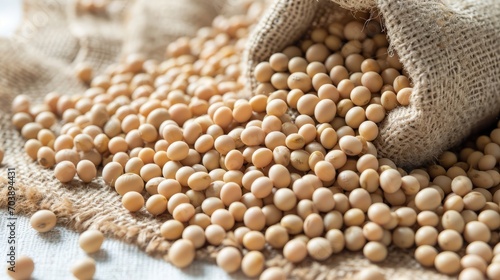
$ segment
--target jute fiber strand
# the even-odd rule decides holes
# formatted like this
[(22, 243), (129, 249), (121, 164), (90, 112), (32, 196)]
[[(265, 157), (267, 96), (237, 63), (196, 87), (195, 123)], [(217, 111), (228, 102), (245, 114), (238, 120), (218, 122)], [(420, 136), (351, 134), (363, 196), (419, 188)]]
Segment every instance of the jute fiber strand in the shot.
[[(52, 91), (70, 95), (82, 93), (87, 87), (75, 79), (72, 73), (73, 64), (77, 61), (87, 61), (98, 69), (104, 69), (108, 63), (116, 62), (123, 49), (117, 41), (123, 38), (125, 10), (132, 5), (119, 0), (116, 14), (91, 16), (77, 13), (70, 7), (76, 7), (74, 2), (56, 1), (57, 7), (53, 6), (55, 1), (27, 2), (25, 9), (34, 12), (46, 9), (52, 11), (45, 24), (37, 26), (37, 31), (45, 35), (24, 36), (24, 40), (0, 40), (0, 142), (6, 150), (4, 162), (0, 167), (0, 173), (4, 177), (9, 167), (16, 168), (16, 213), (22, 215), (30, 215), (40, 209), (50, 209), (58, 215), (59, 226), (64, 226), (79, 232), (92, 228), (99, 229), (109, 237), (134, 244), (152, 256), (161, 257), (165, 256), (171, 243), (163, 239), (159, 233), (160, 225), (171, 216), (166, 214), (154, 218), (144, 211), (131, 214), (121, 206), (120, 196), (99, 178), (87, 185), (75, 180), (69, 184), (62, 184), (55, 179), (52, 170), (43, 169), (26, 155), (23, 149), (24, 140), (11, 124), (10, 104), (16, 95), (25, 94), (30, 98), (33, 104), (41, 103), (44, 95)], [(356, 272), (365, 267), (372, 266), (360, 253), (343, 252), (321, 263), (308, 260), (296, 266), (285, 261), (279, 251), (267, 249), (265, 253), (269, 258), (266, 265), (283, 265), (291, 279), (354, 279)], [(388, 259), (379, 265), (388, 279), (450, 279), (432, 270), (424, 270), (412, 259), (413, 251), (391, 250)], [(208, 246), (197, 252), (197, 259), (213, 263), (219, 247)], [(0, 179), (0, 207), (5, 209), (7, 205), (7, 183)], [(31, 12), (25, 14), (25, 20), (18, 32), (26, 29), (27, 24), (33, 24)], [(223, 246), (238, 246), (230, 232)], [(297, 8), (303, 7), (304, 2), (294, 2)], [(277, 2), (271, 12), (284, 3)], [(100, 31), (92, 32), (96, 26), (102, 27)], [(38, 10), (32, 7), (37, 2)]]
[(246, 75), (251, 87), (255, 88), (256, 82), (253, 78), (253, 70), (258, 62), (268, 59), (271, 54), (279, 52), (285, 47), (294, 43), (315, 26), (320, 26), (339, 18), (339, 14), (355, 11), (368, 11), (377, 7), (384, 20), (384, 27), (390, 41), (391, 49), (397, 51), (403, 65), (414, 85), (409, 107), (400, 107), (390, 112), (381, 125), (379, 137), (374, 142), (381, 156), (390, 158), (399, 166), (409, 168), (419, 166), (436, 158), (443, 151), (459, 144), (473, 131), (486, 125), (500, 113), (500, 20), (500, 0), (474, 1), (411, 0), (407, 1), (381, 0), (377, 1), (302, 1), (278, 0), (267, 12), (250, 38), (247, 53), (247, 68)]

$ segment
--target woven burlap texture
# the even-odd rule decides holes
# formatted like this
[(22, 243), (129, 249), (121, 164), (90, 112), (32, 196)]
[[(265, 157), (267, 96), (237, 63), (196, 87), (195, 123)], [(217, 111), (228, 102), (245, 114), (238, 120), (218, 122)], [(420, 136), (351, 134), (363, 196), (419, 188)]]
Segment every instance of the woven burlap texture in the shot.
[[(159, 5), (157, 1), (137, 0), (129, 11), (129, 16), (131, 20), (126, 22), (126, 41), (123, 47), (124, 54), (133, 53), (141, 53), (147, 57), (160, 60), (165, 57), (165, 46), (176, 38), (183, 36), (194, 36), (199, 28), (205, 26), (209, 26), (214, 18), (221, 10), (224, 5), (225, 0), (207, 1), (202, 0), (168, 1), (168, 5), (163, 4)], [(195, 22), (185, 20), (195, 18)], [(175, 13), (171, 13), (172, 10), (178, 11)]]
[(335, 12), (340, 11), (337, 5), (354, 10), (369, 10), (377, 6), (384, 20), (386, 31), (393, 50), (397, 51), (401, 61), (414, 84), (414, 90), (409, 107), (400, 107), (390, 112), (380, 127), (381, 133), (374, 143), (379, 151), (379, 155), (391, 159), (400, 166), (405, 167), (419, 166), (436, 158), (441, 152), (459, 144), (475, 129), (485, 125), (500, 113), (500, 32), (500, 0), (474, 1), (411, 0), (407, 1), (382, 0), (338, 1), (308, 1), (280, 0), (275, 3), (274, 8), (268, 10), (250, 38), (247, 56), (247, 67), (246, 76), (253, 88), (257, 85), (252, 76), (253, 70), (258, 62), (268, 59), (270, 55), (295, 42), (314, 26), (320, 25)]
[[(179, 37), (193, 37), (201, 27), (209, 26), (217, 15), (221, 14), (226, 16), (238, 14), (242, 14), (245, 10), (245, 6), (252, 2), (248, 0), (213, 0), (209, 1), (201, 0), (187, 0), (181, 1), (173, 0), (161, 1), (135, 0), (126, 15), (125, 26), (125, 39), (122, 49), (121, 58), (131, 53), (139, 53), (148, 58), (160, 60), (165, 58), (165, 46), (170, 42)], [(176, 11), (174, 14), (170, 11)], [(262, 2), (265, 0), (258, 0)]]
[[(119, 195), (99, 178), (88, 185), (75, 181), (69, 184), (61, 184), (54, 178), (52, 170), (43, 169), (26, 155), (23, 149), (24, 140), (11, 124), (10, 103), (17, 94), (24, 94), (29, 96), (33, 103), (41, 102), (45, 94), (52, 91), (57, 91), (64, 94), (81, 94), (86, 87), (72, 76), (72, 64), (76, 61), (88, 61), (98, 69), (104, 69), (108, 63), (116, 62), (123, 48), (117, 47), (124, 31), (124, 15), (126, 7), (134, 6), (123, 1), (117, 1), (117, 12), (104, 15), (80, 15), (73, 10), (74, 1), (26, 1), (25, 20), (18, 33), (17, 40), (0, 40), (0, 135), (1, 143), (6, 149), (4, 164), (0, 166), (0, 175), (5, 176), (7, 167), (16, 168), (17, 203), (16, 210), (18, 214), (29, 215), (40, 209), (52, 209), (58, 216), (60, 225), (81, 232), (89, 228), (98, 228), (110, 238), (114, 238), (136, 245), (153, 256), (164, 256), (171, 244), (159, 236), (160, 225), (171, 216), (165, 214), (154, 218), (144, 211), (132, 214), (121, 207)], [(266, 253), (269, 257), (267, 264), (284, 266), (291, 278), (300, 279), (352, 279), (358, 270), (372, 265), (358, 253), (343, 252), (321, 263), (308, 260), (298, 265), (293, 265), (284, 261), (279, 251), (266, 249)], [(413, 260), (411, 251), (391, 250), (388, 259), (379, 265), (386, 275), (387, 279), (449, 279), (431, 270), (424, 270)], [(301, 17), (313, 20), (315, 14), (304, 10), (305, 2), (297, 1), (287, 6), (286, 2), (278, 0), (269, 11), (266, 19), (275, 12), (284, 7), (293, 15), (300, 13)], [(34, 25), (36, 30), (29, 36), (21, 36), (27, 25), (33, 23), (33, 14), (43, 10), (51, 12), (44, 24)], [(197, 259), (212, 262), (220, 247), (209, 246), (197, 252)], [(0, 182), (2, 186), (0, 196), (0, 207), (5, 209), (7, 201), (7, 190), (5, 182)], [(223, 244), (235, 245), (231, 233)], [(382, 11), (390, 10), (389, 4), (381, 5)], [(301, 33), (306, 30), (309, 24), (303, 26), (299, 23), (295, 28), (303, 27)], [(95, 27), (105, 25), (100, 31), (93, 32)], [(287, 20), (299, 18), (286, 16)], [(276, 41), (286, 40), (279, 36)], [(404, 50), (398, 50), (404, 56)], [(129, 16), (128, 20), (135, 20)]]

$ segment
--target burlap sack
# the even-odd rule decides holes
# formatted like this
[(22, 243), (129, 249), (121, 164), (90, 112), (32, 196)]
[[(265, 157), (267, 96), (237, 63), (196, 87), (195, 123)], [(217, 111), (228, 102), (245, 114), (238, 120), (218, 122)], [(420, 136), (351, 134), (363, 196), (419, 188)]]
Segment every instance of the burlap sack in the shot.
[(411, 0), (407, 1), (382, 0), (328, 1), (306, 1), (278, 0), (267, 12), (250, 38), (247, 53), (247, 68), (246, 75), (251, 87), (255, 87), (256, 83), (252, 76), (254, 67), (261, 61), (268, 59), (270, 55), (293, 43), (314, 26), (329, 22), (333, 15), (342, 11), (342, 7), (352, 11), (367, 10), (378, 8), (385, 22), (385, 28), (393, 50), (397, 51), (401, 61), (414, 84), (414, 90), (411, 99), (410, 106), (398, 108), (390, 112), (380, 128), (381, 133), (374, 143), (377, 147), (381, 156), (390, 158), (400, 166), (409, 168), (421, 165), (437, 157), (441, 152), (458, 144), (475, 129), (482, 126), (500, 113), (500, 32), (500, 0), (474, 1)]
[[(144, 211), (132, 214), (120, 207), (120, 196), (100, 179), (95, 180), (89, 184), (83, 184), (75, 180), (69, 184), (61, 184), (53, 177), (53, 170), (43, 169), (26, 155), (23, 149), (24, 140), (11, 124), (10, 104), (16, 95), (25, 94), (35, 103), (40, 103), (47, 92), (57, 91), (63, 94), (79, 94), (85, 89), (84, 85), (75, 79), (71, 73), (72, 62), (80, 50), (72, 39), (59, 41), (48, 35), (33, 37), (29, 43), (0, 40), (0, 142), (6, 150), (4, 162), (0, 167), (0, 176), (6, 176), (8, 167), (16, 168), (16, 214), (29, 215), (40, 209), (51, 209), (57, 214), (60, 226), (65, 226), (78, 232), (91, 228), (99, 229), (111, 238), (134, 244), (153, 256), (164, 256), (170, 246), (169, 242), (160, 237), (159, 230), (161, 224), (171, 217), (166, 214), (156, 217), (152, 217)], [(266, 264), (270, 266), (276, 265), (283, 266), (291, 279), (354, 279), (356, 272), (365, 267), (372, 266), (361, 254), (345, 252), (331, 257), (328, 261), (320, 263), (308, 260), (298, 265), (294, 265), (286, 262), (279, 251), (267, 249), (265, 252), (269, 259)], [(379, 265), (388, 279), (450, 279), (432, 270), (423, 270), (413, 259), (411, 251), (391, 250), (388, 259)], [(48, 18), (46, 34), (60, 35), (65, 32), (75, 38), (84, 38), (88, 34), (93, 42), (99, 43), (91, 29), (81, 31), (82, 36), (74, 35), (75, 28), (85, 28), (72, 26), (68, 31), (51, 32), (51, 26), (58, 27), (68, 23), (59, 19), (74, 20), (71, 26), (79, 20), (66, 12), (71, 2), (63, 2), (61, 11), (66, 11), (65, 16)], [(220, 247), (208, 246), (197, 252), (197, 259), (214, 263), (214, 259)], [(7, 208), (7, 190), (5, 180), (0, 180), (0, 208)], [(102, 58), (106, 62), (113, 61), (119, 53), (99, 52), (95, 55), (91, 54), (93, 48), (88, 48), (86, 58), (96, 58), (106, 53), (113, 57)], [(52, 47), (63, 51), (66, 46), (51, 46), (52, 42), (62, 42), (69, 48), (77, 48), (62, 55), (51, 52)], [(229, 233), (224, 245), (235, 245), (234, 237)], [(90, 19), (81, 26), (96, 26)], [(105, 63), (93, 60), (94, 63), (101, 63), (100, 69), (105, 68)], [(242, 274), (237, 274), (237, 278), (242, 278)], [(31, 21), (27, 19), (24, 24)]]

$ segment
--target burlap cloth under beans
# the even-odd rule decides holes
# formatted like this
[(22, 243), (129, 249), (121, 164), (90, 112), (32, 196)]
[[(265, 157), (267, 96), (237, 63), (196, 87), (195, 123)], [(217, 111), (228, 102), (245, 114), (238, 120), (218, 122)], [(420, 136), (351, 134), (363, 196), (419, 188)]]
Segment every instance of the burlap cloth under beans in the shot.
[[(150, 36), (139, 36), (152, 26), (158, 25), (157, 33), (166, 37), (173, 23), (168, 16), (181, 6), (168, 4), (176, 1), (154, 1), (165, 17), (165, 21), (157, 22), (157, 15), (150, 18), (156, 22), (148, 22), (148, 16), (139, 12), (151, 9), (153, 1), (112, 1), (106, 13), (94, 14), (77, 12), (75, 1), (49, 0), (25, 2), (24, 20), (13, 40), (0, 39), (0, 140), (7, 152), (0, 173), (4, 177), (8, 167), (16, 167), (17, 195), (16, 210), (18, 214), (29, 215), (40, 209), (51, 209), (59, 216), (59, 224), (80, 232), (90, 228), (101, 229), (108, 237), (134, 244), (153, 256), (164, 256), (171, 244), (159, 236), (159, 226), (170, 216), (164, 215), (154, 218), (144, 211), (132, 214), (121, 207), (119, 195), (99, 178), (89, 184), (73, 183), (64, 185), (55, 180), (52, 170), (43, 169), (26, 155), (23, 149), (24, 140), (11, 124), (10, 103), (17, 94), (26, 94), (35, 103), (40, 102), (45, 94), (52, 91), (68, 94), (81, 93), (85, 87), (72, 76), (72, 66), (78, 61), (88, 61), (99, 71), (128, 51), (137, 51), (154, 56), (170, 38), (151, 42), (132, 42), (128, 40), (149, 40)], [(348, 8), (364, 8), (377, 6), (385, 17), (387, 30), (393, 45), (414, 82), (416, 91), (409, 109), (398, 109), (389, 115), (389, 121), (384, 124), (385, 148), (383, 154), (393, 158), (405, 149), (417, 155), (428, 155), (427, 149), (436, 157), (438, 151), (456, 143), (472, 129), (476, 120), (498, 113), (500, 99), (497, 90), (499, 83), (499, 68), (498, 35), (500, 6), (494, 1), (444, 3), (440, 1), (383, 1), (362, 4), (344, 1)], [(265, 15), (256, 32), (248, 56), (252, 65), (297, 39), (326, 11), (347, 12), (322, 1), (276, 1)], [(358, 253), (345, 252), (332, 256), (326, 263), (308, 260), (298, 265), (287, 264), (279, 251), (265, 250), (269, 258), (267, 265), (283, 265), (290, 277), (297, 279), (352, 279), (361, 268), (372, 265)], [(421, 268), (412, 257), (413, 252), (391, 249), (388, 259), (378, 265), (388, 279), (449, 279), (431, 270)], [(190, 18), (190, 28), (185, 35), (193, 35), (197, 27), (208, 22), (222, 6), (218, 4), (209, 10), (215, 13), (211, 16), (204, 14), (201, 25), (194, 16)], [(219, 247), (209, 246), (197, 252), (197, 259), (212, 262)], [(7, 199), (5, 183), (0, 192), (0, 207), (5, 209)], [(135, 22), (146, 29), (123, 28)], [(230, 233), (224, 244), (233, 244)], [(192, 6), (198, 2), (193, 0), (185, 2)], [(135, 10), (127, 12), (132, 6)]]

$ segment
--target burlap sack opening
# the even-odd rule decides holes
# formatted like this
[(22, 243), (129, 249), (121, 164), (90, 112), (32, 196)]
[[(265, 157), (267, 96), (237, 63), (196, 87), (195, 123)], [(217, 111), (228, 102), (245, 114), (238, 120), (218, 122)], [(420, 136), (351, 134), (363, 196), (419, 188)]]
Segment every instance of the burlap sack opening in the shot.
[(414, 84), (414, 90), (409, 107), (400, 107), (390, 112), (380, 127), (381, 133), (374, 143), (378, 149), (380, 156), (392, 159), (398, 166), (409, 168), (422, 165), (436, 158), (443, 151), (457, 145), (473, 131), (488, 124), (500, 113), (500, 51), (498, 43), (500, 39), (500, 1), (494, 0), (470, 2), (466, 1), (417, 0), (403, 1), (385, 0), (331, 1), (304, 1), (278, 0), (267, 12), (254, 31), (247, 47), (246, 59), (247, 63), (246, 77), (249, 81), (249, 86), (255, 89), (256, 83), (253, 77), (253, 70), (259, 62), (268, 59), (270, 55), (295, 42), (314, 26), (321, 25), (332, 19), (332, 14), (353, 11), (378, 9), (384, 20), (384, 24), (392, 49), (397, 51), (401, 61)]
[[(169, 242), (160, 237), (159, 230), (161, 223), (171, 217), (164, 215), (154, 218), (144, 212), (131, 214), (120, 206), (120, 198), (113, 189), (107, 186), (100, 179), (86, 185), (75, 181), (69, 184), (61, 184), (54, 178), (52, 170), (43, 169), (26, 155), (23, 149), (24, 138), (11, 126), (10, 104), (17, 94), (26, 94), (35, 103), (40, 103), (44, 94), (54, 90), (68, 95), (80, 93), (86, 88), (70, 74), (72, 68), (68, 63), (73, 61), (79, 49), (75, 52), (71, 51), (59, 58), (57, 52), (49, 56), (52, 48), (66, 49), (62, 47), (52, 47), (50, 43), (43, 42), (43, 36), (32, 39), (41, 42), (37, 45), (45, 47), (47, 54), (39, 50), (43, 47), (30, 46), (0, 39), (0, 137), (2, 145), (6, 148), (4, 164), (0, 166), (0, 175), (5, 176), (7, 167), (15, 167), (17, 174), (17, 205), (16, 210), (18, 214), (29, 215), (40, 209), (51, 209), (57, 214), (61, 225), (80, 232), (90, 228), (100, 229), (110, 238), (114, 238), (136, 245), (153, 256), (164, 256), (170, 246)], [(266, 264), (283, 266), (292, 279), (353, 279), (355, 273), (361, 269), (372, 265), (358, 253), (345, 252), (331, 257), (328, 261), (320, 263), (308, 260), (298, 265), (289, 264), (284, 260), (279, 251), (267, 249), (265, 253), (270, 257)], [(432, 270), (423, 270), (413, 259), (411, 251), (391, 250), (389, 258), (379, 265), (385, 272), (387, 279), (451, 279)], [(197, 252), (197, 260), (213, 262), (219, 247), (208, 246)], [(6, 182), (2, 181), (0, 185), (0, 208), (6, 208), (7, 200)], [(234, 239), (230, 233), (224, 245), (235, 245)], [(76, 39), (70, 39), (69, 47), (75, 46)], [(53, 25), (47, 25), (48, 35)], [(46, 40), (59, 41), (48, 36)], [(105, 63), (98, 60), (92, 60), (98, 63)], [(99, 58), (98, 54), (89, 56)], [(110, 58), (104, 58), (107, 64)], [(305, 3), (297, 1), (297, 5)], [(96, 44), (101, 42), (96, 38)]]

